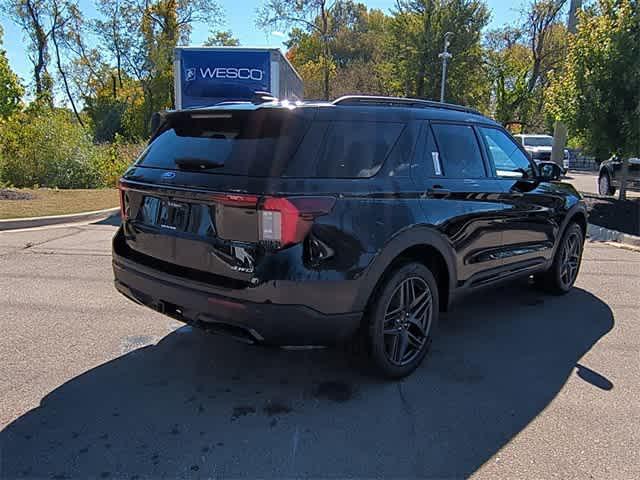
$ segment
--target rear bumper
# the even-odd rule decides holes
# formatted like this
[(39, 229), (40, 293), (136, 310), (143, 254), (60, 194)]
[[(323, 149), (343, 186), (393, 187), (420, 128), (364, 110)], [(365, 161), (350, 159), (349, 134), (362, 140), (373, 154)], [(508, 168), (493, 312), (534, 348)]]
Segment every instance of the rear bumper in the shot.
[(180, 280), (167, 274), (136, 263), (113, 252), (113, 266), (116, 289), (135, 302), (146, 306), (184, 322), (246, 340), (278, 345), (325, 345), (334, 344), (349, 339), (357, 330), (362, 316), (362, 312), (334, 314), (324, 314), (304, 305), (246, 301), (211, 292), (204, 286), (197, 288), (190, 282)]

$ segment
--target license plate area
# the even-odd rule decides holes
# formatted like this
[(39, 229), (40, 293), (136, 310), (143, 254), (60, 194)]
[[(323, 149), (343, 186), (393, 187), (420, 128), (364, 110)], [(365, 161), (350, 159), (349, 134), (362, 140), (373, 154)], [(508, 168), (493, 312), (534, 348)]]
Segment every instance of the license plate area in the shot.
[(145, 225), (168, 230), (184, 232), (187, 229), (189, 221), (190, 205), (186, 203), (173, 200), (174, 199), (163, 199), (151, 196), (145, 196), (140, 211), (138, 221)]

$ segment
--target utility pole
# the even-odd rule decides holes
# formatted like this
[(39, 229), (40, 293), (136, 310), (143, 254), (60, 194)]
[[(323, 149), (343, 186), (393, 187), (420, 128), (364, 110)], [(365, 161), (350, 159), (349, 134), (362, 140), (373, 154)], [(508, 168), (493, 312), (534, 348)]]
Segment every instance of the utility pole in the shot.
[[(551, 156), (551, 160), (561, 166), (563, 166), (564, 152), (567, 139), (567, 128), (562, 121), (556, 121), (554, 128), (554, 136)], [(577, 10), (581, 8), (582, 4), (582, 0), (571, 0), (567, 26), (568, 32), (573, 35), (577, 30)]]
[(443, 52), (438, 55), (443, 61), (442, 68), (441, 89), (440, 96), (440, 102), (444, 103), (447, 66), (448, 61), (452, 58), (452, 54), (448, 53), (448, 47), (450, 46), (450, 42), (449, 38), (454, 34), (451, 32), (446, 32), (444, 36), (444, 48)]

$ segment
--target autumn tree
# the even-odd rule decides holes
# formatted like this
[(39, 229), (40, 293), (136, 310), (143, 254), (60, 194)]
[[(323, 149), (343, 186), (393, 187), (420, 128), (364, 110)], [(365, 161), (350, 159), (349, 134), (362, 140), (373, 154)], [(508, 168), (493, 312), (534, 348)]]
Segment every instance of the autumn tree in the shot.
[[(335, 4), (329, 16), (328, 23), (330, 27), (328, 34), (330, 56), (327, 63), (329, 67), (329, 98), (349, 94), (383, 94), (390, 93), (387, 88), (386, 74), (388, 63), (384, 50), (384, 39), (388, 31), (389, 17), (379, 10), (368, 10), (364, 4), (347, 1), (342, 1)], [(323, 98), (325, 93), (324, 86), (324, 67), (322, 39), (316, 31), (299, 28), (293, 28), (286, 43), (288, 50), (287, 55), (304, 80), (306, 96), (312, 98)]]
[[(206, 0), (98, 0), (98, 8), (102, 15), (101, 19), (93, 23), (93, 31), (104, 50), (103, 59), (113, 65), (113, 70), (108, 74), (116, 79), (111, 79), (111, 90), (100, 84), (100, 91), (104, 94), (111, 91), (114, 108), (119, 111), (121, 107), (122, 99), (136, 95), (136, 89), (132, 87), (131, 82), (138, 83), (143, 99), (142, 108), (136, 103), (136, 109), (142, 117), (135, 125), (136, 135), (148, 135), (151, 116), (156, 111), (172, 107), (174, 103), (173, 80), (173, 53), (176, 46), (188, 43), (193, 25), (197, 22), (205, 22), (214, 27), (222, 20), (222, 13), (217, 3)], [(94, 68), (92, 70), (104, 73), (104, 69)], [(92, 64), (91, 60), (85, 56), (85, 63)], [(97, 102), (104, 106), (110, 102), (106, 101)], [(95, 111), (104, 111), (102, 107)]]
[(330, 20), (333, 9), (342, 2), (338, 0), (266, 0), (263, 6), (259, 9), (256, 23), (258, 27), (267, 30), (273, 29), (280, 30), (286, 30), (292, 27), (297, 27), (303, 31), (314, 34), (319, 41), (319, 70), (322, 76), (322, 97), (328, 100), (330, 96), (330, 79), (332, 66), (331, 61), (331, 27)]

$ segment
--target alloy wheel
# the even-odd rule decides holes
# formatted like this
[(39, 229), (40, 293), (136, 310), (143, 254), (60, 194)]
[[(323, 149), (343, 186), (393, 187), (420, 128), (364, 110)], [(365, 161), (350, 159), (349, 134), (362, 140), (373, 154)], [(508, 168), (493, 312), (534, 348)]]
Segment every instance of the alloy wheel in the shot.
[(432, 293), (430, 287), (422, 278), (415, 276), (404, 280), (396, 287), (387, 305), (385, 312), (383, 330), (386, 357), (391, 363), (401, 366), (410, 363), (425, 347), (428, 340), (431, 327), (433, 314), (432, 309)]
[(579, 234), (573, 231), (566, 239), (563, 246), (561, 261), (560, 276), (561, 281), (567, 288), (575, 282), (579, 268), (582, 248)]

